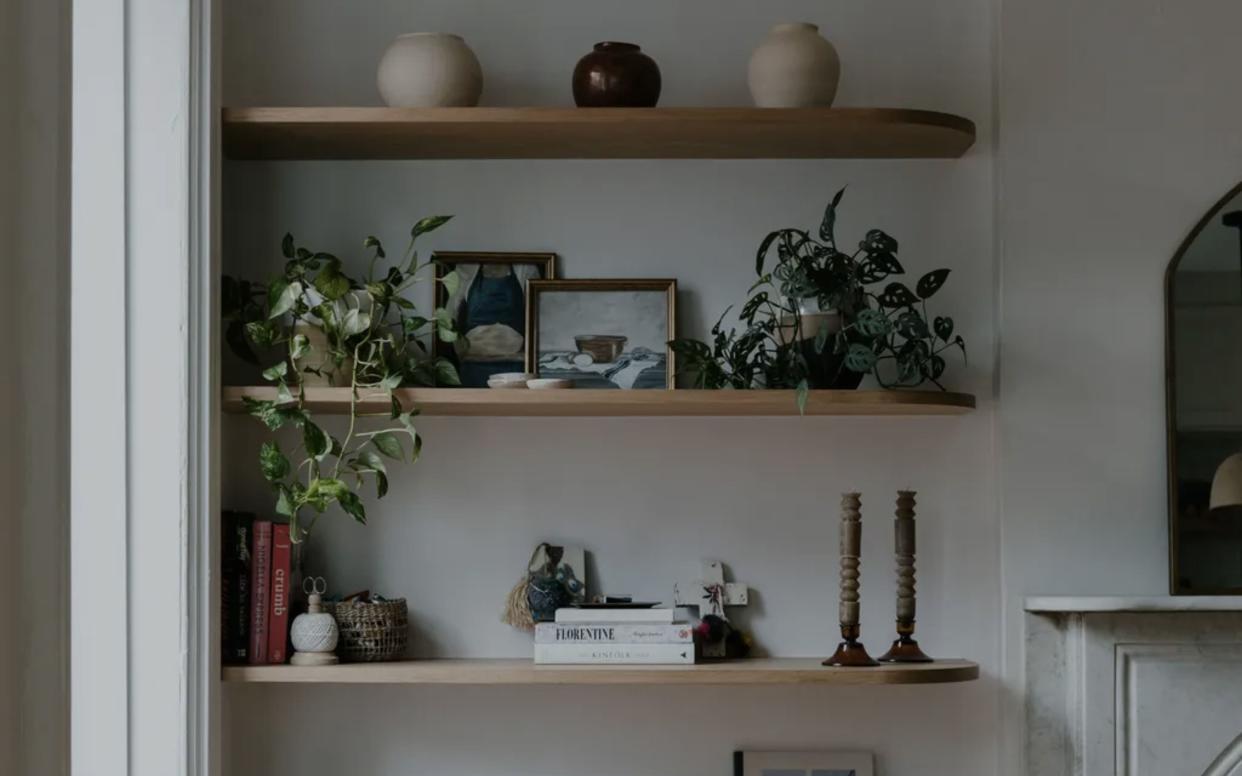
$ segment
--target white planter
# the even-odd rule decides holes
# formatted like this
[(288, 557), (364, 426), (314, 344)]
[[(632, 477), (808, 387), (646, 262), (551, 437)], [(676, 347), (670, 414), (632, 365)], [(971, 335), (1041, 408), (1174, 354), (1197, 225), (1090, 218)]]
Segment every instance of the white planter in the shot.
[(391, 107), (473, 107), (478, 104), (483, 86), (482, 68), (475, 54), (459, 35), (439, 33), (411, 33), (399, 37), (389, 46), (380, 62), (377, 73), (377, 86), (384, 101)]
[(756, 106), (778, 108), (809, 107), (829, 107), (836, 96), (840, 75), (840, 60), (833, 45), (821, 36), (816, 25), (804, 23), (775, 25), (753, 54), (749, 66), (749, 87)]

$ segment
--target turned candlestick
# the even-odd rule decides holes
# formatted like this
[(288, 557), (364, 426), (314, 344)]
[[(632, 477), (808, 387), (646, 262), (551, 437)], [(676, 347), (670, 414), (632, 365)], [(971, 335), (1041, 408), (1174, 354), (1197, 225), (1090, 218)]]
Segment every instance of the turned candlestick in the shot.
[(875, 666), (879, 664), (867, 652), (863, 644), (859, 641), (860, 629), (859, 571), (861, 548), (861, 506), (859, 493), (847, 493), (842, 496), (840, 535), (840, 581), (839, 614), (842, 641), (833, 655), (822, 663), (827, 666)]
[(923, 653), (913, 635), (915, 627), (916, 600), (915, 587), (915, 570), (916, 538), (914, 510), (916, 491), (899, 491), (896, 506), (894, 526), (895, 534), (895, 550), (897, 566), (896, 627), (898, 638), (893, 643), (889, 651), (878, 659), (883, 662), (904, 663), (918, 663), (933, 662), (932, 658)]

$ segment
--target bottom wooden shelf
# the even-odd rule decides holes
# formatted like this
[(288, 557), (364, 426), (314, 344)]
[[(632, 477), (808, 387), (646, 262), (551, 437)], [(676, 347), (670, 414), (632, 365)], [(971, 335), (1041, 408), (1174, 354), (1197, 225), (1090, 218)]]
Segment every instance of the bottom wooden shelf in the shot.
[(648, 685), (792, 685), (800, 684), (843, 685), (914, 684), (963, 682), (979, 678), (978, 664), (961, 659), (947, 659), (928, 664), (884, 665), (872, 668), (832, 668), (822, 666), (818, 658), (775, 658), (680, 666), (536, 666), (528, 659), (443, 659), (312, 667), (284, 665), (256, 666), (226, 666), (222, 678), (229, 682), (278, 683), (522, 685), (551, 684), (611, 685), (622, 684)]

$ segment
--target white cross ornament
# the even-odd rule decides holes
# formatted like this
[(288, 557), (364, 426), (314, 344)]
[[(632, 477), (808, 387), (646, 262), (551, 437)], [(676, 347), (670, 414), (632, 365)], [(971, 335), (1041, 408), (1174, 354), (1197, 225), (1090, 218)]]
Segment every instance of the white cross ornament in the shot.
[[(683, 607), (697, 608), (700, 619), (709, 615), (714, 615), (727, 620), (725, 606), (746, 606), (748, 602), (748, 586), (743, 583), (725, 583), (722, 563), (718, 561), (703, 562), (700, 578), (674, 585), (674, 605)], [(724, 641), (713, 643), (703, 642), (703, 657), (723, 657), (725, 653)]]

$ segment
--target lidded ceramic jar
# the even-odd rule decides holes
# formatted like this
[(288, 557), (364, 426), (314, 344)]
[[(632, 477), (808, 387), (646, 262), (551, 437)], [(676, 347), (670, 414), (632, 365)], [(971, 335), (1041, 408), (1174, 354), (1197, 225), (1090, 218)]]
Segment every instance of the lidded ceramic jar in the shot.
[(661, 74), (657, 63), (635, 44), (620, 42), (602, 42), (595, 45), (593, 50), (579, 61), (573, 73), (573, 93), (578, 107), (654, 107), (658, 102), (662, 86)]
[(439, 33), (410, 33), (398, 37), (386, 50), (378, 66), (377, 85), (382, 98), (390, 107), (475, 107), (478, 103), (483, 89), (483, 76), (481, 66), (475, 54), (459, 35)]
[(840, 78), (840, 59), (833, 45), (820, 35), (816, 25), (807, 23), (788, 23), (774, 26), (752, 55), (749, 67), (749, 86), (755, 106), (778, 108), (811, 107), (829, 107), (835, 98)]

